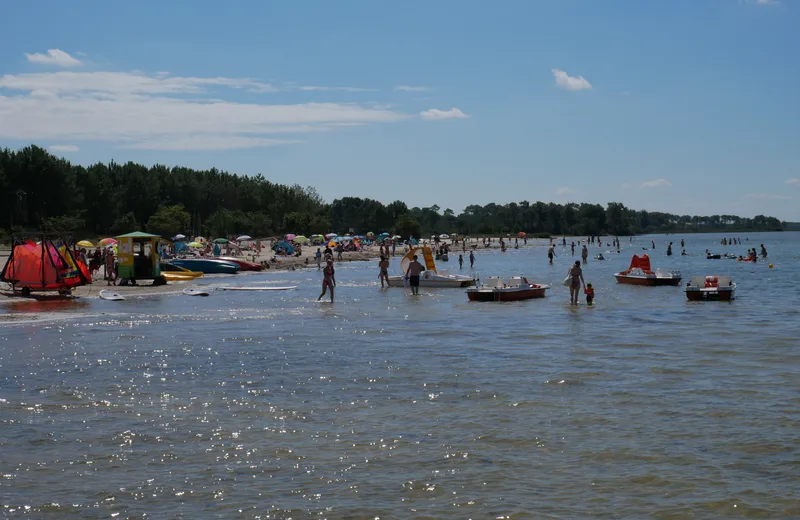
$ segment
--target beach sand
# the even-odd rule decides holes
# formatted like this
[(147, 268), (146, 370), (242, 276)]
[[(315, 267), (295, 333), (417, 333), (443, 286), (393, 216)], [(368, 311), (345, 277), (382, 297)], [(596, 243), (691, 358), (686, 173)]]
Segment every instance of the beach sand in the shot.
[[(314, 256), (317, 246), (304, 246), (300, 257), (276, 257), (270, 249), (262, 250), (262, 255), (256, 255), (246, 250), (242, 258), (256, 263), (267, 262), (271, 268), (262, 271), (254, 272), (241, 272), (234, 276), (221, 276), (203, 277), (187, 282), (172, 283), (162, 286), (153, 286), (146, 282), (136, 286), (108, 286), (103, 277), (103, 269), (97, 270), (97, 279), (90, 284), (73, 289), (72, 296), (82, 298), (98, 298), (100, 290), (112, 290), (124, 296), (147, 296), (178, 293), (199, 283), (216, 282), (229, 282), (235, 280), (237, 284), (246, 282), (246, 276), (251, 274), (300, 269), (316, 269)], [(379, 245), (364, 246), (359, 252), (344, 252), (342, 260), (336, 263), (350, 262), (375, 261), (380, 257)], [(0, 282), (0, 304), (12, 301), (18, 301), (59, 298), (54, 292), (42, 293), (34, 293), (29, 299), (12, 294), (8, 285)], [(471, 250), (478, 254), (482, 251), (499, 249), (499, 238), (492, 238), (491, 248), (484, 247), (479, 240), (472, 238), (472, 244), (467, 246), (467, 255)], [(527, 245), (519, 244), (520, 249), (548, 245), (548, 240), (529, 239)], [(463, 254), (461, 246), (451, 245), (451, 261), (457, 259), (457, 254)], [(7, 250), (0, 250), (0, 269), (4, 266), (11, 252)], [(404, 246), (398, 246), (394, 258), (400, 258), (408, 251)], [(513, 238), (508, 241), (509, 248), (513, 248)], [(392, 267), (396, 268), (394, 261)]]

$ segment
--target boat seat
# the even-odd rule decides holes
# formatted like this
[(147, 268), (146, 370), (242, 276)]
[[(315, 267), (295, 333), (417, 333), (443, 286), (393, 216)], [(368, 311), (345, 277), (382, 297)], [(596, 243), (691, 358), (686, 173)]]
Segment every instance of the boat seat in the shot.
[(484, 282), (487, 287), (496, 288), (502, 288), (503, 286), (503, 279), (499, 277), (495, 277), (494, 276), (490, 277), (487, 277)]
[(704, 276), (693, 276), (691, 280), (691, 285), (701, 287), (703, 287), (706, 281)]
[(730, 287), (731, 285), (731, 277), (729, 276), (719, 276), (718, 279), (718, 286), (721, 287)]

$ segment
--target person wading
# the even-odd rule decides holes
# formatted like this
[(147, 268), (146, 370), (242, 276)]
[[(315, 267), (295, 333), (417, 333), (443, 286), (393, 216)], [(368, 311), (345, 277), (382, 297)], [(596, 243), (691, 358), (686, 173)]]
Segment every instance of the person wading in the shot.
[(571, 305), (578, 305), (578, 299), (579, 291), (582, 285), (585, 289), (585, 282), (582, 273), (581, 265), (580, 261), (576, 261), (569, 271), (568, 275), (571, 277), (570, 294), (570, 301)]
[(419, 290), (420, 276), (422, 272), (426, 269), (418, 260), (417, 255), (413, 255), (413, 259), (408, 268), (406, 272), (406, 277), (409, 281), (409, 284), (411, 289), (412, 295), (419, 295)]

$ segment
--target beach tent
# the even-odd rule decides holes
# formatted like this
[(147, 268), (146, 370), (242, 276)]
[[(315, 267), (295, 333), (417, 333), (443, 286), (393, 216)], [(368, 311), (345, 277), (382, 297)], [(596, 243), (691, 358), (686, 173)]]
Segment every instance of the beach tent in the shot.
[(293, 255), (295, 251), (293, 246), (288, 242), (286, 241), (282, 241), (273, 247), (273, 250), (277, 252), (278, 249), (281, 249), (289, 255)]
[(298, 244), (303, 244), (307, 242), (308, 242), (308, 238), (302, 235), (298, 235), (296, 236), (295, 236), (293, 241)]
[(310, 239), (313, 244), (322, 244), (326, 238), (322, 235), (318, 234), (313, 234), (315, 235), (311, 235)]
[(69, 249), (65, 246), (57, 247), (51, 240), (43, 239), (38, 245), (30, 241), (20, 242), (15, 245), (0, 275), (0, 280), (11, 284), (14, 289), (22, 289), (23, 294), (29, 293), (34, 290), (49, 291), (66, 291), (73, 287), (87, 284), (91, 280), (85, 275), (89, 272), (85, 265), (74, 257)]
[(329, 233), (323, 236), (326, 237), (324, 238), (330, 239), (334, 237), (338, 236), (337, 233)]

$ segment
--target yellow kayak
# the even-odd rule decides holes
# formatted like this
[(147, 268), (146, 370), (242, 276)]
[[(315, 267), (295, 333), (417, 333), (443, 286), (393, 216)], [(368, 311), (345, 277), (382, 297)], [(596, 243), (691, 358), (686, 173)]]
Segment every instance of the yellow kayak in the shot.
[(168, 282), (190, 281), (203, 276), (203, 272), (186, 271), (188, 272), (163, 272), (161, 273), (165, 278)]

